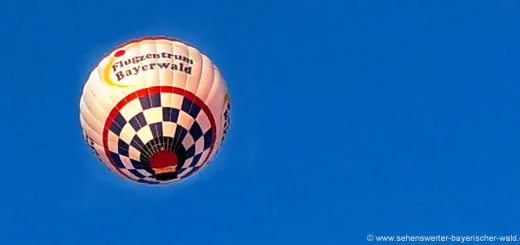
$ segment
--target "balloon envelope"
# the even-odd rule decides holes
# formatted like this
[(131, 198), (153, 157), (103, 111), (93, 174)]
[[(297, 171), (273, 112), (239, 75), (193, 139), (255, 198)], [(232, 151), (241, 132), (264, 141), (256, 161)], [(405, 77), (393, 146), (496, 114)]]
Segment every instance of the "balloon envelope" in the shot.
[(138, 183), (151, 184), (164, 184), (173, 183), (186, 178), (200, 170), (215, 156), (225, 137), (230, 121), (230, 102), (227, 87), (218, 69), (208, 57), (195, 48), (178, 40), (164, 37), (148, 37), (127, 42), (117, 47), (102, 59), (89, 76), (84, 86), (80, 102), (80, 119), (85, 140), (99, 159), (108, 169), (122, 177)]

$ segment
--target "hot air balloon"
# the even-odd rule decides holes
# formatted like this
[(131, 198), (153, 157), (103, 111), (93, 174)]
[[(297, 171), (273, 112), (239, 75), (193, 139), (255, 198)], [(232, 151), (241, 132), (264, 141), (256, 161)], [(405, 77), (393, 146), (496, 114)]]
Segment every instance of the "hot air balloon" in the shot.
[(195, 48), (179, 40), (165, 37), (147, 37), (129, 41), (117, 47), (103, 58), (93, 70), (84, 85), (80, 101), (80, 120), (85, 140), (99, 160), (111, 171), (124, 178), (141, 184), (162, 185), (178, 182), (196, 173), (213, 159), (223, 142), (230, 124), (230, 103), (227, 86), (219, 70), (207, 56)]

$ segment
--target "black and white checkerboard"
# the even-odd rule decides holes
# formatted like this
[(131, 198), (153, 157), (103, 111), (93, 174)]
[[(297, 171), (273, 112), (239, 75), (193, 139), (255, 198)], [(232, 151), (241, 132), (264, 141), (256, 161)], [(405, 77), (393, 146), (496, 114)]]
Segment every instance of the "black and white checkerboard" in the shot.
[[(215, 122), (209, 109), (202, 103), (180, 93), (172, 93), (159, 92), (155, 93), (140, 93), (132, 98), (127, 97), (121, 107), (115, 107), (106, 123), (107, 138), (105, 148), (109, 150), (107, 154), (114, 166), (120, 173), (137, 182), (151, 184), (164, 184), (174, 182), (187, 177), (194, 173), (206, 164), (207, 159), (214, 145), (215, 129)], [(177, 170), (177, 178), (172, 180), (164, 181), (157, 180), (149, 165), (150, 158), (153, 154), (162, 149), (166, 149), (175, 152), (180, 160)], [(225, 128), (227, 129), (229, 122), (229, 115), (224, 117)], [(229, 110), (225, 110), (224, 115), (229, 114)]]

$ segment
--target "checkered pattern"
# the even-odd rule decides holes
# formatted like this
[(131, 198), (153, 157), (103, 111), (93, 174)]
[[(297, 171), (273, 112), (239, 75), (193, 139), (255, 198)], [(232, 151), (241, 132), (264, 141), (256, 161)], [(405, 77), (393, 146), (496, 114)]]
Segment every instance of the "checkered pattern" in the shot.
[[(95, 146), (95, 141), (90, 137), (87, 135), (85, 131), (83, 131), (84, 139), (87, 144), (91, 150), (92, 152), (97, 158), (100, 162), (103, 162), (101, 158), (100, 157), (99, 152), (95, 149), (94, 144)], [(108, 166), (104, 166), (110, 171), (112, 171)]]
[[(139, 97), (127, 103), (114, 118), (109, 130), (108, 141), (109, 155), (116, 167), (124, 174), (138, 182), (152, 184), (161, 184), (174, 182), (187, 177), (194, 173), (205, 164), (204, 160), (210, 152), (212, 141), (212, 133), (213, 129), (209, 118), (199, 106), (181, 95), (169, 93), (156, 93)], [(179, 162), (176, 180), (160, 181), (156, 179), (153, 171), (143, 162), (149, 162), (151, 156), (162, 148), (183, 152), (185, 162)]]
[(227, 132), (228, 129), (230, 125), (230, 119), (231, 105), (229, 100), (228, 99), (225, 105), (225, 109), (223, 113), (223, 123), (224, 121), (223, 128), (224, 128), (222, 136), (221, 142), (224, 142)]
[(83, 131), (84, 139), (87, 144), (91, 149), (91, 150), (95, 156), (99, 158), (99, 154), (95, 149), (94, 144), (94, 140), (90, 137), (84, 132)]

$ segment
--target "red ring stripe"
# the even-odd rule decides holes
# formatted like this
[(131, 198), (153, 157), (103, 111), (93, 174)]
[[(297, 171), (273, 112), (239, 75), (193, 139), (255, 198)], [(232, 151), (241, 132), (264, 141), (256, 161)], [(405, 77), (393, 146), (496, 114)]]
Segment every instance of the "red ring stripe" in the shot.
[(204, 160), (204, 164), (208, 160), (212, 153), (213, 152), (216, 140), (216, 124), (213, 115), (208, 107), (203, 100), (198, 97), (194, 94), (181, 88), (169, 86), (156, 86), (154, 87), (144, 88), (129, 94), (118, 103), (116, 105), (111, 111), (108, 116), (105, 123), (102, 137), (105, 154), (114, 168), (121, 174), (129, 179), (134, 181), (131, 177), (122, 172), (115, 164), (113, 160), (110, 155), (110, 151), (108, 145), (108, 136), (110, 129), (110, 127), (113, 122), (115, 117), (126, 104), (135, 99), (148, 95), (152, 95), (158, 93), (171, 93), (179, 95), (184, 95), (184, 97), (190, 100), (201, 108), (207, 116), (210, 122), (212, 130), (212, 140), (210, 149), (209, 153)]

